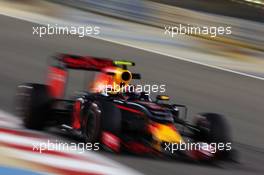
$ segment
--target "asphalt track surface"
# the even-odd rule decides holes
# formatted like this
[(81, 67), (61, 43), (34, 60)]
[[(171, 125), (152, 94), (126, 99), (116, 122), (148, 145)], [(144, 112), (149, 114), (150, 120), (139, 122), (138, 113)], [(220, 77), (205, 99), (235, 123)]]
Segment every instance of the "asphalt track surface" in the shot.
[[(0, 109), (14, 113), (14, 99), (16, 86), (23, 82), (41, 82), (45, 81), (45, 77), (47, 58), (57, 52), (61, 52), (84, 55), (91, 55), (101, 57), (120, 58), (134, 60), (137, 64), (136, 68), (132, 68), (143, 74), (143, 82), (152, 84), (157, 83), (166, 85), (167, 94), (171, 96), (172, 101), (185, 104), (190, 107), (190, 115), (198, 112), (209, 111), (221, 113), (227, 116), (233, 131), (233, 135), (235, 143), (232, 147), (237, 149), (240, 154), (239, 163), (221, 163), (216, 166), (190, 163), (178, 161), (169, 161), (133, 156), (101, 153), (112, 159), (127, 165), (141, 172), (148, 174), (222, 174), (263, 174), (264, 170), (264, 143), (263, 136), (264, 130), (263, 126), (264, 122), (263, 116), (264, 112), (264, 93), (262, 88), (264, 85), (264, 81), (259, 80), (207, 67), (152, 53), (91, 38), (80, 38), (72, 36), (51, 36), (40, 38), (37, 36), (32, 35), (32, 26), (37, 26), (39, 25), (4, 16), (0, 16), (0, 82)], [(73, 85), (71, 88), (76, 89)]]

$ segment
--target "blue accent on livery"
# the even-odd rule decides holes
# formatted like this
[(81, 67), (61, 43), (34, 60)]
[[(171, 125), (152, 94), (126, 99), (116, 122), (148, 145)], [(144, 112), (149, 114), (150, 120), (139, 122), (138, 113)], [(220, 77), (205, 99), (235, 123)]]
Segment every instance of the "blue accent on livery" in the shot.
[(0, 174), (7, 175), (44, 175), (44, 174), (31, 171), (32, 170), (28, 170), (12, 167), (8, 167), (0, 166)]

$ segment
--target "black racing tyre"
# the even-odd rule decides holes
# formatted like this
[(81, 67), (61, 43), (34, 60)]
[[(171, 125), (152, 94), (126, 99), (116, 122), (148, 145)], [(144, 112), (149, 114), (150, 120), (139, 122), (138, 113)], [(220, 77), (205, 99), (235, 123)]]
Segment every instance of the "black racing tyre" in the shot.
[(196, 120), (195, 124), (200, 131), (199, 134), (197, 132), (196, 138), (200, 141), (204, 141), (208, 143), (226, 143), (231, 141), (230, 130), (229, 126), (228, 126), (225, 118), (224, 117), (224, 116), (214, 113), (203, 113), (199, 115), (199, 116)]
[[(231, 149), (232, 143), (230, 129), (224, 116), (218, 114), (212, 113), (204, 113), (197, 116), (196, 123), (195, 123), (197, 127), (200, 131), (195, 134), (195, 138), (199, 143), (199, 141), (216, 144), (221, 145), (225, 144), (225, 149), (221, 150), (218, 150), (217, 155), (218, 159), (228, 160), (233, 161), (237, 161), (238, 159), (238, 154), (236, 150), (232, 148)], [(228, 147), (226, 146), (229, 145)]]
[(40, 84), (26, 83), (19, 86), (18, 85), (17, 102), (17, 110), (18, 114), (22, 117), (23, 121), (25, 127), (29, 129), (40, 130), (44, 128), (48, 117), (49, 117), (50, 111), (51, 99), (48, 92), (48, 86)]
[(83, 120), (84, 125), (82, 130), (85, 140), (85, 142), (90, 143), (100, 142), (101, 137), (103, 131), (107, 131), (118, 136), (119, 136), (121, 129), (121, 113), (119, 109), (115, 107), (113, 103), (109, 102), (101, 101), (102, 102), (94, 101), (92, 102), (91, 102), (85, 113), (84, 120)]
[(113, 102), (105, 101), (101, 101), (100, 106), (101, 104), (102, 110), (102, 115), (103, 119), (102, 122), (102, 126), (103, 130), (110, 132), (113, 134), (117, 136), (120, 136), (121, 131), (122, 115), (120, 109), (117, 108)]
[(89, 106), (85, 112), (83, 120), (84, 127), (83, 125), (82, 129), (83, 135), (86, 143), (95, 143), (99, 141), (100, 139), (101, 132), (102, 128), (101, 121), (102, 117), (101, 115), (101, 111), (98, 105), (98, 103), (94, 102), (92, 102)]

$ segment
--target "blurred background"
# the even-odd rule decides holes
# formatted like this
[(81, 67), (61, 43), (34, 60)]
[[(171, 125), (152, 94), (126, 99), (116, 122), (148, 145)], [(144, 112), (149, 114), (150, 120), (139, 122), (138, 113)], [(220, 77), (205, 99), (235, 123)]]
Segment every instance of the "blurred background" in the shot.
[[(101, 32), (99, 37), (109, 40), (124, 44), (136, 46), (173, 56), (181, 57), (203, 63), (222, 67), (259, 76), (263, 76), (263, 40), (264, 42), (263, 27), (264, 18), (263, 9), (263, 1), (229, 0), (198, 0), (178, 1), (154, 0), (150, 1), (146, 0), (125, 0), (121, 1), (115, 0), (99, 0), (95, 1), (91, 0), (78, 0), (74, 1), (66, 0), (35, 1), (30, 0), (16, 1), (3, 1), (7, 7), (24, 10), (30, 13), (35, 13), (59, 19), (61, 24), (65, 24), (64, 20), (73, 22), (77, 25), (83, 24), (96, 25), (101, 27)], [(213, 38), (207, 35), (177, 35), (172, 38), (164, 34), (165, 31), (164, 26), (178, 26), (181, 25), (188, 26), (231, 27), (232, 35), (219, 35)], [(40, 18), (43, 23), (48, 22), (52, 24), (48, 19)], [(33, 18), (30, 14), (27, 18)], [(57, 23), (53, 20), (53, 24)], [(75, 10), (68, 7), (73, 7)]]
[[(249, 173), (260, 174), (264, 172), (262, 166), (264, 149), (263, 134), (263, 103), (264, 94), (262, 90), (264, 75), (264, 0), (147, 0), (26, 0), (0, 0), (0, 54), (1, 58), (0, 71), (0, 109), (4, 111), (0, 112), (0, 153), (1, 157), (0, 174), (13, 174), (17, 173), (33, 174), (32, 169), (39, 173), (76, 174), (86, 173), (105, 174), (174, 174), (178, 171), (182, 174), (188, 174), (196, 172), (200, 174), (220, 174)], [(39, 142), (42, 140), (34, 140), (34, 137), (46, 139), (52, 137), (58, 138), (57, 136), (36, 132), (31, 137), (32, 131), (26, 131), (21, 127), (21, 123), (14, 113), (14, 99), (16, 86), (22, 82), (44, 82), (45, 78), (47, 58), (57, 52), (64, 52), (82, 55), (89, 55), (122, 59), (130, 59), (137, 62), (136, 70), (143, 74), (143, 83), (162, 83), (167, 85), (167, 92), (172, 98), (191, 107), (190, 114), (206, 110), (223, 113), (228, 116), (233, 129), (236, 145), (242, 153), (242, 165), (223, 166), (223, 169), (179, 163), (158, 161), (141, 158), (109, 155), (105, 153), (88, 153), (84, 156), (71, 158), (68, 162), (52, 165), (52, 163), (62, 161), (65, 157), (52, 157), (25, 152), (25, 148), (14, 146), (14, 142), (30, 146), (33, 141)], [(63, 35), (38, 37), (32, 34), (34, 26), (44, 26), (48, 24), (63, 26), (100, 26), (100, 34), (81, 38), (74, 36)], [(213, 37), (206, 35), (176, 35), (172, 37), (165, 35), (165, 26), (181, 26), (179, 25), (201, 26), (231, 27), (232, 34)], [(86, 157), (97, 160), (97, 163), (87, 161), (79, 157)], [(78, 167), (85, 167), (89, 167), (78, 172)], [(8, 131), (1, 128), (13, 128)], [(236, 170), (244, 167), (243, 171)], [(72, 164), (77, 166), (65, 166)], [(103, 171), (97, 172), (98, 168)], [(29, 172), (23, 168), (30, 169)], [(80, 158), (84, 162), (79, 162)], [(70, 87), (74, 89), (79, 87)], [(17, 132), (21, 134), (13, 134)]]

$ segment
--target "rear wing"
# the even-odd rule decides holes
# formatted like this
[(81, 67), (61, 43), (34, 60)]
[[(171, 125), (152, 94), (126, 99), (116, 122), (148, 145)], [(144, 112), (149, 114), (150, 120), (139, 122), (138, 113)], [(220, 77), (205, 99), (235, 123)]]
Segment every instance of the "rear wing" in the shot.
[(114, 72), (106, 72), (105, 70), (110, 67), (116, 67), (123, 70), (120, 72), (129, 72), (130, 76), (130, 79), (139, 79), (141, 78), (140, 74), (135, 73), (131, 73), (127, 70), (127, 66), (133, 66), (136, 64), (133, 62), (121, 60), (115, 61), (110, 59), (87, 56), (81, 56), (66, 54), (60, 54), (56, 56), (55, 55), (54, 60), (57, 61), (50, 66), (49, 65), (49, 70), (47, 80), (47, 84), (49, 85), (50, 89), (50, 93), (52, 97), (57, 98), (62, 98), (64, 94), (65, 88), (66, 83), (68, 78), (68, 71), (65, 69), (74, 69), (91, 71), (104, 72), (110, 75), (120, 78), (122, 78), (122, 74), (121, 73), (117, 74)]
[(105, 68), (114, 66), (117, 67), (122, 67), (123, 69), (127, 69), (127, 66), (135, 66), (135, 63), (130, 61), (118, 60), (113, 60), (106, 58), (102, 58), (87, 56), (81, 56), (65, 54), (61, 54), (55, 57), (55, 59), (59, 61), (59, 65), (71, 69), (76, 69), (92, 71), (101, 71)]

